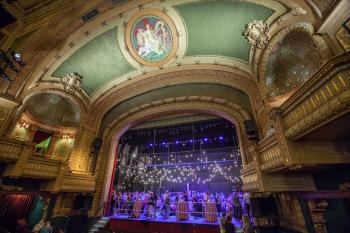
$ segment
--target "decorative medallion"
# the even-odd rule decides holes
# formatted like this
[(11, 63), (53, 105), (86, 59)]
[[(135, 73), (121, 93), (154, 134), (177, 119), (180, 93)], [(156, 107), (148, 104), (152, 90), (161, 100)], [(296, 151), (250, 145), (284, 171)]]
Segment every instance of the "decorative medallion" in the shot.
[(257, 48), (262, 49), (264, 49), (268, 43), (268, 35), (267, 37), (268, 26), (267, 24), (260, 20), (254, 20), (253, 22), (249, 23), (246, 25), (246, 29), (243, 33), (242, 35), (246, 38), (248, 42), (252, 47), (253, 49)]
[(60, 79), (60, 81), (63, 85), (63, 88), (66, 92), (71, 93), (75, 93), (75, 91), (80, 91), (82, 88), (82, 81), (83, 77), (79, 74), (75, 72), (73, 73), (67, 74)]
[(149, 10), (142, 11), (130, 18), (126, 28), (126, 43), (129, 51), (134, 58), (140, 63), (147, 66), (161, 66), (175, 57), (178, 44), (178, 40), (176, 28), (172, 20), (165, 14), (159, 10), (155, 9), (147, 9)]

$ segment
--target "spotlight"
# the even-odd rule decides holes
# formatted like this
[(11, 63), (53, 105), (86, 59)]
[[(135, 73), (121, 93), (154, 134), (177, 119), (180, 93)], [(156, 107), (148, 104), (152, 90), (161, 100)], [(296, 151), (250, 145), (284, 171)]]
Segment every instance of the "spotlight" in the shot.
[(218, 138), (221, 140), (223, 140), (223, 137), (221, 136)]
[(12, 58), (18, 65), (22, 67), (25, 66), (25, 62), (24, 62), (20, 53), (15, 51), (11, 51), (10, 54)]
[(204, 138), (204, 141), (207, 142), (208, 140), (208, 138)]

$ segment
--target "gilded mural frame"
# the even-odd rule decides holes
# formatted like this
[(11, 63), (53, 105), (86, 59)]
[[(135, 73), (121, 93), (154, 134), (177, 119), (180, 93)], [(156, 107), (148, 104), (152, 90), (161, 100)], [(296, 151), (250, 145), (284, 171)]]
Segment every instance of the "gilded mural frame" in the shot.
[[(125, 41), (129, 52), (134, 59), (141, 64), (146, 66), (153, 67), (160, 67), (168, 63), (176, 57), (176, 53), (178, 49), (178, 45), (179, 41), (177, 30), (175, 24), (170, 17), (158, 9), (154, 8), (149, 8), (151, 9), (146, 9), (139, 12), (130, 17), (126, 26), (125, 33)], [(163, 59), (157, 62), (150, 62), (140, 57), (134, 49), (132, 43), (131, 35), (131, 31), (135, 22), (142, 17), (147, 15), (151, 16), (155, 16), (163, 20), (168, 25), (172, 35), (172, 47), (170, 53)]]

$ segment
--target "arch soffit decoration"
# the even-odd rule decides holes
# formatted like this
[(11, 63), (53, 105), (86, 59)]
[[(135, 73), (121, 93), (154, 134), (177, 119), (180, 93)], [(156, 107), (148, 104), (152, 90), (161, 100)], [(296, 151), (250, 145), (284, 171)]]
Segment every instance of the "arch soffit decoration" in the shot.
[(149, 78), (141, 78), (129, 84), (117, 86), (105, 93), (102, 97), (95, 101), (91, 108), (93, 112), (100, 113), (101, 117), (107, 113), (112, 108), (118, 104), (128, 99), (141, 94), (167, 86), (172, 86), (193, 83), (199, 83), (218, 84), (234, 88), (242, 91), (248, 95), (253, 109), (257, 108), (261, 98), (256, 85), (253, 80), (245, 78), (246, 77), (231, 72), (220, 70), (189, 69), (191, 70), (183, 70), (159, 74), (159, 75), (150, 76)]
[(260, 79), (259, 82), (259, 87), (261, 94), (262, 98), (265, 99), (267, 98), (266, 81), (266, 71), (269, 57), (273, 48), (278, 42), (282, 40), (291, 32), (297, 30), (301, 30), (305, 32), (311, 36), (317, 45), (320, 42), (314, 39), (314, 28), (312, 24), (308, 22), (304, 21), (299, 21), (283, 28), (273, 36), (273, 37), (269, 42), (267, 47), (263, 52), (260, 59), (259, 69), (258, 70)]
[[(103, 173), (98, 175), (98, 182), (105, 183), (102, 187), (109, 187), (109, 184), (112, 173), (112, 168), (111, 164), (114, 164), (113, 157), (117, 143), (122, 134), (135, 125), (144, 121), (160, 115), (183, 112), (201, 112), (216, 115), (224, 118), (236, 125), (242, 154), (242, 159), (244, 160), (246, 150), (245, 149), (248, 142), (247, 136), (244, 133), (243, 121), (251, 119), (250, 118), (249, 114), (236, 104), (222, 99), (202, 96), (183, 96), (185, 97), (171, 98), (157, 101), (137, 107), (120, 116), (113, 122), (109, 126), (105, 131), (103, 135), (103, 140), (104, 142), (100, 153), (105, 154), (107, 158), (102, 158), (99, 155), (99, 160), (96, 167), (99, 167), (99, 171), (103, 171)], [(104, 190), (98, 190), (96, 194), (94, 202), (102, 196), (104, 201), (108, 196), (108, 188)]]
[[(101, 15), (92, 21), (85, 24), (83, 23), (77, 23), (69, 25), (67, 31), (75, 30), (75, 32), (70, 35), (65, 37), (63, 44), (55, 43), (59, 45), (55, 47), (57, 48), (52, 48), (52, 50), (41, 62), (36, 71), (31, 74), (28, 83), (27, 88), (31, 86), (31, 83), (35, 83), (46, 74), (49, 73), (50, 67), (65, 56), (66, 56), (66, 53), (62, 53), (63, 49), (71, 52), (80, 46), (93, 38), (93, 33), (101, 33), (106, 30), (106, 28), (111, 26), (107, 22), (110, 18), (114, 18), (123, 17), (123, 12), (128, 11), (133, 8), (138, 7), (134, 4), (127, 4), (121, 5), (124, 7), (117, 8), (113, 8), (112, 4), (108, 2), (103, 5), (99, 9), (102, 7)], [(281, 3), (278, 3), (266, 0), (263, 1), (247, 0), (259, 4), (271, 7), (272, 6), (276, 7), (276, 5)], [(292, 10), (293, 4), (289, 3), (291, 1), (280, 0), (282, 5), (289, 6)], [(280, 15), (275, 15), (269, 19), (270, 23)], [(74, 43), (73, 48), (71, 42), (72, 41), (82, 41), (82, 43)], [(194, 0), (183, 0), (178, 2), (184, 3), (189, 2)], [(151, 1), (143, 1), (143, 4), (146, 4)], [(243, 66), (236, 66), (236, 68), (241, 69)], [(37, 62), (41, 61), (37, 59), (33, 59)], [(282, 14), (281, 9), (278, 13)], [(13, 88), (17, 88), (15, 84)], [(89, 31), (92, 29), (97, 29), (95, 30)], [(37, 58), (40, 56), (35, 56)], [(88, 34), (85, 32), (89, 32)], [(253, 57), (252, 55), (249, 57)]]
[(33, 90), (33, 89), (26, 95), (21, 98), (21, 102), (22, 104), (18, 106), (15, 113), (15, 117), (19, 117), (22, 112), (23, 112), (25, 104), (30, 98), (38, 94), (44, 93), (51, 94), (55, 94), (67, 99), (73, 103), (77, 108), (80, 112), (80, 120), (79, 125), (81, 126), (87, 119), (87, 112), (86, 105), (77, 96), (71, 95), (62, 90), (58, 89), (51, 89), (44, 87), (39, 87), (37, 88)]
[(64, 97), (72, 98), (78, 103), (81, 110), (81, 114), (85, 116), (84, 120), (89, 118), (87, 113), (92, 112), (97, 113), (90, 120), (89, 124), (99, 124), (102, 118), (110, 109), (126, 100), (153, 90), (168, 86), (172, 86), (184, 84), (197, 83), (219, 84), (225, 86), (231, 87), (242, 91), (247, 94), (252, 105), (253, 110), (258, 108), (261, 103), (261, 98), (256, 83), (248, 76), (239, 70), (236, 70), (235, 73), (227, 67), (199, 65), (184, 66), (181, 71), (178, 66), (171, 71), (162, 70), (155, 75), (153, 73), (143, 75), (146, 77), (140, 77), (129, 80), (120, 85), (117, 85), (104, 93), (97, 99), (92, 102), (88, 99), (80, 92), (77, 91), (76, 94), (70, 94), (63, 91), (60, 84), (56, 82), (40, 82), (33, 88), (24, 92), (22, 99), (25, 99), (26, 95), (45, 92), (46, 90), (59, 93)]

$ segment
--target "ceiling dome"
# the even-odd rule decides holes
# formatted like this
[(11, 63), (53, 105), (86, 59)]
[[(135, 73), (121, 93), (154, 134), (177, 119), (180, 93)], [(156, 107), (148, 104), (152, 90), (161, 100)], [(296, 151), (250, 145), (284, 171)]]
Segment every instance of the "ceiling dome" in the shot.
[(25, 104), (24, 111), (26, 111), (36, 120), (43, 124), (51, 126), (68, 127), (77, 127), (79, 123), (80, 119), (80, 113), (77, 106), (73, 102), (68, 99), (56, 94), (46, 93), (40, 93), (30, 98)]

